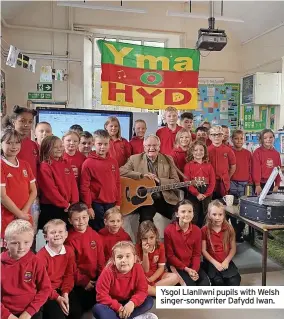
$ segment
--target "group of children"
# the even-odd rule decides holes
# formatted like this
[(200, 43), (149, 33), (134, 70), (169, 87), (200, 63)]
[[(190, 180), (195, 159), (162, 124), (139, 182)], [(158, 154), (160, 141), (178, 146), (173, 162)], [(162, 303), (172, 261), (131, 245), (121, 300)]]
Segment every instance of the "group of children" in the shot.
[[(273, 147), (274, 133), (267, 129), (260, 133), (260, 147), (252, 154), (244, 148), (244, 133), (240, 130), (234, 130), (229, 144), (229, 127), (214, 126), (209, 128), (210, 123), (204, 123), (193, 132), (193, 113), (182, 113), (179, 127), (177, 110), (171, 106), (165, 110), (166, 127), (159, 129), (156, 134), (161, 140), (160, 152), (172, 156), (181, 179), (188, 180), (205, 179), (205, 185), (191, 186), (186, 190), (185, 201), (178, 203), (173, 222), (164, 230), (165, 246), (159, 242), (159, 235), (153, 223), (146, 221), (140, 224), (136, 248), (130, 241), (130, 237), (122, 228), (122, 217), (119, 210), (121, 201), (119, 168), (126, 163), (130, 155), (143, 152), (143, 142), (147, 127), (145, 121), (139, 120), (134, 123), (135, 136), (129, 142), (122, 137), (118, 118), (110, 117), (106, 122), (103, 129), (95, 131), (93, 135), (83, 130), (80, 125), (75, 125), (61, 138), (52, 135), (52, 126), (46, 122), (38, 123), (35, 130), (36, 143), (31, 140), (31, 133), (35, 111), (27, 108), (15, 106), (11, 117), (6, 118), (1, 139), (1, 196), (2, 204), (1, 239), (5, 238), (6, 251), (2, 257), (2, 307), (7, 319), (37, 317), (35, 313), (44, 313), (46, 318), (54, 317), (59, 318), (79, 318), (77, 314), (96, 304), (92, 311), (97, 318), (131, 318), (142, 315), (152, 307), (153, 301), (148, 295), (155, 296), (155, 286), (181, 284), (192, 285), (240, 285), (240, 275), (232, 260), (236, 250), (235, 231), (226, 220), (224, 206), (217, 200), (230, 193), (238, 197), (244, 195), (246, 185), (254, 183), (256, 195), (260, 193), (274, 167), (280, 165), (280, 155)], [(41, 228), (48, 244), (37, 253), (37, 259), (29, 257), (34, 235)], [(16, 282), (3, 275), (3, 270), (9, 273), (14, 266), (23, 283), (22, 290), (14, 290)], [(30, 298), (15, 304), (9, 298), (21, 295), (25, 289), (30, 289)], [(242, 239), (242, 225), (232, 220), (238, 240)], [(277, 190), (281, 179), (276, 179), (273, 191)], [(36, 283), (40, 275), (42, 287)], [(200, 268), (201, 254), (205, 260)], [(40, 265), (44, 265), (47, 273), (43, 271)], [(40, 298), (35, 297), (42, 290)]]
[[(130, 237), (122, 228), (123, 221), (120, 211), (115, 207), (109, 209), (104, 216), (105, 227), (98, 233), (89, 226), (88, 206), (81, 202), (71, 205), (68, 210), (68, 219), (71, 227), (67, 233), (66, 223), (61, 219), (51, 219), (42, 227), (46, 244), (35, 256), (30, 250), (34, 237), (34, 229), (29, 221), (17, 218), (6, 227), (5, 234), (7, 250), (1, 254), (2, 287), (1, 310), (3, 319), (76, 318), (80, 318), (83, 313), (91, 308), (96, 319), (128, 318), (145, 319), (156, 319), (155, 315), (147, 312), (152, 308), (157, 286), (173, 286), (177, 284), (190, 286), (201, 285), (239, 285), (241, 279), (237, 269), (232, 260), (236, 250), (233, 227), (226, 221), (224, 206), (217, 200), (210, 203), (205, 226), (201, 229), (192, 223), (194, 215), (193, 207), (190, 201), (184, 200), (177, 205), (173, 222), (166, 227), (164, 244), (160, 242), (157, 227), (150, 221), (145, 221), (140, 224), (137, 236), (136, 247), (131, 241)], [(204, 262), (201, 268), (201, 255), (203, 255)]]

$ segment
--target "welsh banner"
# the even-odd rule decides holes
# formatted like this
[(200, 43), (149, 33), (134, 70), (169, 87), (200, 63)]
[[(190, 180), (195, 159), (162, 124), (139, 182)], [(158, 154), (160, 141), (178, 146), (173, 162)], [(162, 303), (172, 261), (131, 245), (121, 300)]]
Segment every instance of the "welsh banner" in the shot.
[(198, 92), (198, 75), (200, 59), (199, 50), (180, 48), (161, 48), (98, 40), (97, 43), (101, 53), (101, 61), (102, 73), (101, 77), (102, 89), (102, 104), (152, 109), (164, 109), (169, 106), (173, 106), (181, 110), (197, 108)]

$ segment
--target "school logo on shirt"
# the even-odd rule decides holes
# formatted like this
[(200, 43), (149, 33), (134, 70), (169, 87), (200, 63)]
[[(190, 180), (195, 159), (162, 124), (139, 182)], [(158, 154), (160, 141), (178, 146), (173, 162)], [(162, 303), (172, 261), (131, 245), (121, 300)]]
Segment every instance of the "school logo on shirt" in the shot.
[(13, 177), (14, 176), (10, 173), (8, 173), (7, 178)]
[(224, 153), (224, 158), (227, 158), (228, 156), (228, 154), (226, 153)]
[(26, 273), (25, 271), (24, 278), (24, 282), (30, 282), (32, 279), (32, 272), (27, 271)]
[(72, 165), (72, 169), (74, 173), (75, 177), (78, 177), (78, 168), (76, 166)]
[(159, 255), (155, 255), (153, 258), (153, 262), (156, 263), (157, 263), (159, 259)]
[(34, 156), (38, 156), (38, 153), (36, 149), (33, 149), (33, 154)]
[(91, 249), (95, 249), (96, 247), (96, 242), (95, 241), (91, 241), (90, 245)]
[(113, 165), (111, 166), (112, 172), (115, 172), (115, 166)]
[(70, 169), (69, 168), (65, 168), (64, 170), (65, 174), (69, 175), (70, 173)]
[(23, 173), (24, 177), (27, 177), (28, 175), (27, 171), (24, 169), (23, 168)]
[(273, 168), (274, 166), (273, 159), (269, 158), (268, 160), (267, 158), (266, 164), (267, 168)]

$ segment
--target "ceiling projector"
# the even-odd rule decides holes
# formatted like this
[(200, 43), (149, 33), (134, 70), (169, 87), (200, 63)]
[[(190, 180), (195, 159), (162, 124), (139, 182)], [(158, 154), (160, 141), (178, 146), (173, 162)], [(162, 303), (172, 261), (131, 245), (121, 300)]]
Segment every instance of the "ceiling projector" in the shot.
[(209, 28), (210, 29), (200, 29), (198, 33), (198, 39), (196, 44), (196, 48), (200, 50), (211, 51), (220, 51), (226, 46), (227, 42), (227, 36), (224, 30), (221, 30)]

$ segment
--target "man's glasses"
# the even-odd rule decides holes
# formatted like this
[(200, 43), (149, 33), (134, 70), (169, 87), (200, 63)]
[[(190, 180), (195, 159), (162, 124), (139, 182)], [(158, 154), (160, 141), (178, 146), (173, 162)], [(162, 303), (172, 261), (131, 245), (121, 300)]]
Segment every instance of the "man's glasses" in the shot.
[(156, 149), (160, 146), (156, 145), (144, 145), (145, 148), (148, 149), (152, 148)]

